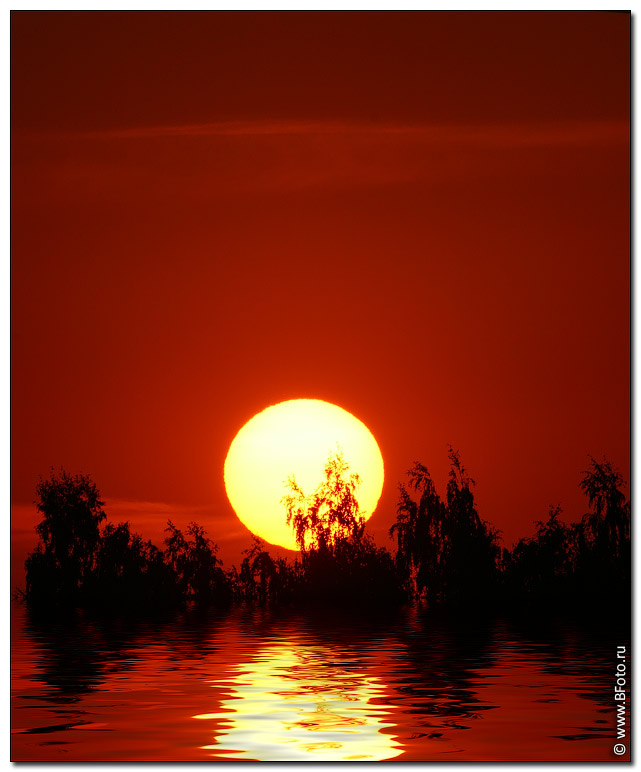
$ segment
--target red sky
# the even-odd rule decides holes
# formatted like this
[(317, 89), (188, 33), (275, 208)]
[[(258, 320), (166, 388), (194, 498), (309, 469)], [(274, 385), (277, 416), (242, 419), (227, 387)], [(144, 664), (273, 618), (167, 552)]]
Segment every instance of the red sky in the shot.
[(589, 456), (607, 457), (630, 479), (630, 83), (629, 14), (602, 12), (286, 12), (12, 12), (12, 403), (11, 474), (13, 557), (17, 569), (35, 540), (34, 486), (53, 467), (90, 473), (103, 493), (111, 520), (130, 519), (133, 527), (159, 542), (168, 513), (179, 525), (196, 518), (219, 544), (226, 563), (238, 562), (250, 536), (233, 514), (225, 496), (221, 472), (229, 443), (246, 420), (269, 404), (297, 396), (329, 400), (355, 413), (376, 435), (386, 463), (386, 489), (370, 525), (382, 545), (395, 514), (398, 484), (415, 459), (427, 465), (444, 495), (448, 443), (455, 447), (475, 481), (480, 515), (502, 530), (507, 545), (530, 533), (552, 504), (561, 504), (568, 522), (586, 511), (578, 485)]

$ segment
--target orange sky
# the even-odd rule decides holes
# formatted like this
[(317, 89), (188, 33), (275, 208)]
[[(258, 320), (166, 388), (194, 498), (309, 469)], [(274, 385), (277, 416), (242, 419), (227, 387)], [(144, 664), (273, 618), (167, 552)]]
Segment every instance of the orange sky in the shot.
[(397, 484), (416, 459), (428, 465), (444, 494), (448, 443), (457, 448), (476, 483), (480, 515), (501, 529), (509, 546), (558, 503), (569, 522), (585, 511), (578, 483), (590, 455), (607, 457), (630, 477), (630, 278), (629, 15), (625, 13), (344, 12), (232, 13), (13, 12), (12, 17), (12, 486), (14, 557), (19, 564), (32, 533), (34, 487), (52, 466), (91, 473), (107, 500), (111, 519), (127, 518), (144, 534), (159, 540), (168, 511), (177, 523), (198, 519), (220, 545), (226, 562), (238, 562), (249, 535), (236, 520), (225, 497), (221, 470), (229, 443), (246, 420), (269, 404), (297, 396), (329, 400), (356, 414), (377, 437), (386, 463), (386, 487), (371, 525), (381, 545), (395, 514)]

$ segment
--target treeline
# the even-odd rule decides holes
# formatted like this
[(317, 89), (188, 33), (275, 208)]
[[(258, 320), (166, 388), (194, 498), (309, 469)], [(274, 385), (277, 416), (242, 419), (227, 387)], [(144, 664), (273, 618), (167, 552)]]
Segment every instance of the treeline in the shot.
[(39, 544), (26, 560), (26, 600), (39, 608), (78, 607), (113, 610), (168, 608), (190, 600), (205, 604), (225, 605), (234, 602), (293, 604), (322, 602), (337, 605), (400, 602), (404, 597), (396, 576), (396, 567), (390, 552), (377, 547), (364, 529), (364, 519), (359, 515), (355, 493), (357, 477), (347, 477), (347, 464), (338, 456), (328, 461), (324, 481), (314, 494), (306, 498), (293, 481), (287, 501), (287, 514), (301, 548), (298, 559), (273, 558), (262, 541), (254, 537), (252, 546), (246, 550), (240, 568), (225, 569), (218, 555), (218, 548), (201, 525), (191, 522), (184, 533), (169, 520), (162, 550), (131, 531), (128, 523), (104, 524), (106, 516), (97, 486), (88, 475), (55, 474), (37, 485), (37, 508), (43, 517), (37, 528)]
[(588, 511), (579, 522), (567, 525), (560, 519), (560, 507), (551, 507), (546, 521), (537, 521), (534, 535), (522, 539), (510, 550), (500, 546), (499, 534), (490, 524), (480, 519), (474, 501), (474, 482), (464, 469), (456, 452), (450, 450), (451, 465), (445, 500), (440, 499), (428, 470), (417, 462), (410, 471), (408, 486), (401, 485), (397, 519), (390, 532), (397, 540), (396, 566), (407, 594), (423, 598), (432, 606), (480, 605), (489, 604), (510, 608), (541, 606), (590, 607), (594, 605), (627, 606), (631, 601), (631, 583), (630, 505), (622, 491), (624, 480), (608, 461), (597, 462), (592, 457), (579, 485), (588, 499)]
[(300, 552), (295, 560), (272, 557), (265, 544), (255, 537), (239, 568), (224, 569), (216, 546), (201, 525), (191, 522), (184, 533), (169, 520), (162, 549), (132, 532), (128, 523), (108, 524), (99, 492), (91, 477), (62, 472), (38, 483), (36, 505), (43, 518), (37, 528), (39, 544), (26, 560), (26, 601), (38, 608), (82, 607), (115, 612), (172, 608), (187, 601), (219, 606), (239, 602), (266, 604), (394, 605), (418, 598), (430, 607), (499, 606), (629, 604), (631, 575), (630, 507), (622, 491), (623, 479), (609, 463), (592, 460), (580, 484), (588, 500), (588, 511), (578, 523), (564, 525), (558, 508), (551, 509), (547, 521), (538, 523), (536, 532), (509, 550), (501, 547), (498, 532), (478, 516), (473, 493), (474, 484), (454, 451), (450, 451), (451, 466), (445, 498), (441, 499), (427, 468), (417, 463), (410, 471), (407, 485), (401, 485), (396, 521), (389, 532), (396, 539), (396, 554), (377, 546), (365, 529), (355, 493), (359, 482), (340, 454), (328, 460), (323, 481), (313, 494), (306, 496), (293, 479), (284, 501), (287, 520), (295, 533)]

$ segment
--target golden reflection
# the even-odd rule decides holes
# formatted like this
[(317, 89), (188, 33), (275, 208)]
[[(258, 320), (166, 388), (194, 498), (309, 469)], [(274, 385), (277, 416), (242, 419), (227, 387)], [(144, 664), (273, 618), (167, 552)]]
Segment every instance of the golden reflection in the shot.
[(384, 704), (385, 686), (377, 677), (346, 669), (336, 662), (336, 652), (322, 647), (289, 645), (265, 647), (253, 662), (234, 665), (234, 673), (228, 680), (211, 682), (230, 691), (230, 696), (221, 702), (221, 712), (196, 715), (195, 719), (215, 719), (225, 726), (215, 744), (202, 746), (219, 756), (266, 761), (338, 761), (357, 760), (370, 761), (392, 759), (403, 751), (390, 733), (382, 733), (396, 726), (388, 719), (394, 706)]

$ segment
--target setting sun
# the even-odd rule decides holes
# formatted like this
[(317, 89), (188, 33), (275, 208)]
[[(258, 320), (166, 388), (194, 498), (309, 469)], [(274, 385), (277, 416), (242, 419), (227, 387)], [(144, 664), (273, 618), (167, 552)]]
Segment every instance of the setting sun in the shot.
[(323, 478), (323, 470), (330, 456), (340, 450), (352, 473), (361, 477), (356, 493), (361, 513), (367, 520), (375, 509), (383, 489), (384, 469), (382, 456), (374, 436), (361, 421), (340, 407), (320, 400), (299, 399), (284, 402), (269, 407), (256, 415), (240, 429), (229, 449), (224, 468), (225, 487), (231, 504), (239, 518), (251, 532), (268, 542), (293, 550), (297, 549), (293, 530), (287, 523), (283, 498), (288, 491), (287, 482), (292, 476), (306, 494), (313, 493)]

